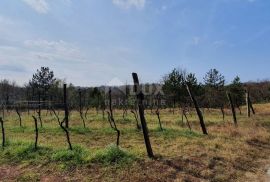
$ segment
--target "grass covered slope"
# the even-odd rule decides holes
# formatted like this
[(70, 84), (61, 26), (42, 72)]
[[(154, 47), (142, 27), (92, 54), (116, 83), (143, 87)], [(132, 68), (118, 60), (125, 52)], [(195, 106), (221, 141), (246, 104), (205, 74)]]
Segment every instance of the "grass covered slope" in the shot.
[(193, 130), (189, 131), (186, 125), (181, 120), (181, 116), (178, 111), (174, 114), (166, 110), (161, 110), (160, 115), (164, 130), (160, 130), (156, 114), (152, 115), (150, 111), (146, 111), (146, 117), (150, 133), (150, 138), (155, 156), (157, 156), (157, 160), (151, 160), (147, 158), (142, 132), (137, 130), (133, 114), (129, 113), (125, 121), (122, 117), (122, 111), (115, 111), (115, 117), (118, 127), (121, 131), (120, 148), (115, 146), (116, 138), (116, 132), (110, 128), (109, 123), (103, 120), (101, 112), (98, 116), (94, 110), (90, 112), (86, 121), (87, 128), (84, 128), (78, 112), (72, 112), (70, 122), (70, 135), (74, 150), (70, 151), (66, 142), (65, 134), (59, 126), (55, 117), (43, 111), (43, 128), (39, 128), (39, 135), (38, 150), (34, 149), (35, 132), (33, 119), (25, 113), (21, 114), (23, 127), (19, 127), (19, 122), (16, 113), (10, 113), (4, 118), (6, 131), (7, 145), (4, 149), (0, 149), (0, 179), (4, 181), (80, 181), (225, 181), (253, 181), (265, 172), (262, 167), (268, 159), (270, 152), (270, 103), (269, 104), (255, 105), (257, 115), (247, 118), (243, 107), (243, 115), (238, 114), (239, 125), (236, 129), (233, 124), (230, 111), (226, 110), (225, 121), (222, 121), (222, 113), (218, 110), (205, 110), (204, 115), (210, 136), (203, 136), (195, 112), (188, 115)]

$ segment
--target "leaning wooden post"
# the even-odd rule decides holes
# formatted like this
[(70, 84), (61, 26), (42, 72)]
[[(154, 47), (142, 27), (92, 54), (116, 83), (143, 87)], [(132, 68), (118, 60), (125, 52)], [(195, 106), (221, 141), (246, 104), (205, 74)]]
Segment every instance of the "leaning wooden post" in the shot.
[(250, 96), (248, 101), (249, 103), (249, 105), (254, 116), (256, 114), (254, 109), (253, 106), (252, 102), (251, 101)]
[(246, 100), (247, 112), (247, 116), (250, 117), (250, 106), (249, 97), (250, 95), (248, 90), (246, 90)]
[(230, 103), (231, 108), (233, 116), (233, 118), (235, 126), (239, 125), (237, 123), (237, 121), (236, 114), (234, 105), (232, 99), (231, 94), (227, 92), (227, 96)]
[(199, 108), (198, 104), (189, 87), (187, 83), (186, 86), (186, 87), (190, 97), (195, 107), (197, 114), (199, 118), (201, 127), (203, 132), (203, 134), (208, 135), (207, 129), (205, 125), (203, 116), (201, 110)]
[(138, 73), (132, 73), (132, 75), (134, 83), (134, 92), (136, 93), (137, 97), (139, 112), (141, 122), (144, 138), (147, 151), (148, 155), (150, 158), (154, 158), (154, 156), (151, 145), (149, 137), (147, 125), (144, 114), (144, 107), (143, 105), (144, 95), (139, 87), (139, 80), (137, 74)]
[(161, 99), (160, 96), (161, 98), (160, 93), (158, 93), (157, 98), (157, 103), (158, 101), (157, 106), (156, 115), (157, 115), (160, 128), (161, 131), (163, 131), (162, 122), (161, 124), (160, 116), (160, 112), (159, 111)]
[(4, 149), (5, 145), (5, 134), (4, 123), (2, 119), (2, 117), (0, 117), (0, 120), (2, 132), (2, 146)]
[(65, 122), (66, 128), (69, 128), (69, 116), (67, 102), (67, 91), (66, 86), (68, 85), (64, 84), (63, 90), (64, 94), (64, 106), (65, 118)]

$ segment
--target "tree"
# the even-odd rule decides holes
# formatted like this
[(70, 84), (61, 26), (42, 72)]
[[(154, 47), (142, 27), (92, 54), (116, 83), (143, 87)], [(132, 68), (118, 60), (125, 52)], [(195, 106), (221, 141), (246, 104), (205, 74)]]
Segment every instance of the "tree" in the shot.
[(49, 67), (41, 67), (40, 71), (39, 69), (35, 74), (34, 73), (32, 78), (29, 82), (29, 84), (32, 88), (37, 89), (39, 90), (37, 91), (42, 93), (43, 100), (45, 100), (46, 96), (46, 95), (48, 91), (54, 84), (56, 80), (54, 77), (54, 75), (53, 71), (50, 70)]
[(206, 86), (218, 89), (219, 88), (223, 87), (225, 83), (225, 79), (223, 75), (219, 73), (219, 71), (215, 69), (210, 69), (209, 72), (207, 72), (204, 78), (203, 77)]
[(224, 87), (225, 81), (225, 77), (221, 74), (220, 74), (218, 70), (214, 69), (210, 69), (209, 72), (207, 72), (204, 78), (205, 88), (205, 92), (204, 97), (206, 104), (210, 107), (216, 108), (219, 107), (223, 108), (224, 107), (224, 103), (226, 99), (226, 96)]
[(187, 74), (187, 75), (185, 79), (186, 80), (186, 84), (188, 84), (189, 88), (192, 90), (194, 95), (197, 96), (202, 94), (202, 91), (200, 83), (199, 85), (197, 79), (194, 73), (191, 73)]
[(239, 76), (236, 76), (230, 85), (228, 87), (230, 88), (228, 88), (231, 94), (233, 101), (235, 101), (237, 107), (238, 107), (244, 103), (245, 101), (244, 97), (245, 95), (245, 90), (243, 84), (242, 84)]
[(163, 77), (163, 83), (164, 81), (163, 88), (162, 88), (165, 94), (173, 98), (173, 106), (175, 106), (175, 104), (178, 100), (179, 102), (183, 101), (183, 96), (186, 91), (185, 90), (185, 84), (184, 86), (186, 76), (186, 72), (187, 71), (174, 68), (171, 73), (168, 74)]

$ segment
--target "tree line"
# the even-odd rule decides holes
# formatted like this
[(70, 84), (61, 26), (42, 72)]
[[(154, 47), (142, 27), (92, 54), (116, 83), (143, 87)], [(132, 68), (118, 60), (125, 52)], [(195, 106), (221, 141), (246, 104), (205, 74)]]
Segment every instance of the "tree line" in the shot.
[[(146, 107), (152, 110), (158, 107), (176, 108), (191, 105), (189, 97), (185, 84), (188, 84), (201, 107), (208, 108), (217, 108), (222, 109), (229, 106), (226, 96), (226, 92), (230, 92), (235, 105), (239, 110), (241, 105), (245, 104), (245, 91), (249, 89), (251, 99), (253, 103), (270, 102), (270, 81), (263, 81), (242, 83), (239, 76), (236, 76), (231, 83), (225, 85), (225, 77), (216, 69), (211, 69), (204, 75), (203, 83), (199, 83), (194, 73), (189, 73), (185, 70), (176, 68), (162, 77), (162, 81), (156, 84), (152, 83), (140, 84), (148, 94), (145, 94), (145, 102)], [(47, 67), (40, 67), (25, 86), (19, 86), (14, 82), (4, 79), (0, 81), (0, 104), (7, 109), (18, 107), (22, 109), (28, 107), (35, 107), (39, 104), (44, 108), (52, 106), (56, 109), (62, 108), (63, 100), (63, 92), (62, 92), (64, 80), (59, 79), (54, 77), (54, 72)], [(95, 87), (77, 87), (72, 84), (68, 84), (67, 89), (68, 94), (67, 98), (70, 109), (87, 110), (94, 107), (97, 111), (105, 109), (109, 87), (105, 86)], [(115, 106), (123, 109), (133, 107), (136, 98), (131, 93), (132, 86), (129, 85), (111, 87), (112, 98), (116, 98), (121, 99), (121, 104)], [(166, 100), (165, 105), (158, 104), (160, 99)]]

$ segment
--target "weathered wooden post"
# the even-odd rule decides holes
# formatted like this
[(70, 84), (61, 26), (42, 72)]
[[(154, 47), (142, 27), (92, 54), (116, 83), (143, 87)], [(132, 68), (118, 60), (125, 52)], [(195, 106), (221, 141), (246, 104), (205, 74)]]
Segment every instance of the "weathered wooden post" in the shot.
[(82, 106), (82, 93), (80, 88), (78, 92), (79, 92), (79, 109), (81, 120), (82, 118), (84, 128), (86, 128), (85, 121), (83, 117)]
[(160, 114), (159, 110), (161, 101), (161, 95), (162, 94), (158, 93), (157, 98), (157, 106), (156, 115), (157, 115), (160, 128), (161, 131), (163, 131), (162, 122), (161, 124)]
[(186, 87), (190, 97), (194, 105), (198, 116), (200, 121), (201, 129), (202, 127), (203, 134), (208, 135), (207, 129), (205, 125), (203, 116), (201, 110), (199, 108), (197, 101), (193, 95), (193, 94), (190, 89), (187, 83), (186, 86)]
[(250, 95), (249, 98), (249, 105), (254, 116), (256, 114), (254, 109), (253, 106), (252, 101), (251, 103)]
[(30, 114), (29, 107), (29, 90), (27, 86), (26, 90), (26, 94), (27, 104), (27, 110), (28, 116)]
[(232, 99), (231, 94), (227, 92), (227, 96), (230, 103), (231, 108), (233, 116), (233, 120), (236, 127), (238, 125), (237, 122), (236, 114), (234, 105)]
[(134, 92), (135, 92), (137, 96), (137, 100), (139, 111), (140, 118), (143, 132), (145, 143), (148, 155), (150, 158), (154, 158), (154, 156), (151, 145), (149, 137), (147, 125), (144, 114), (144, 107), (143, 105), (144, 95), (141, 90), (139, 86), (139, 81), (137, 73), (132, 73), (132, 75), (134, 83)]
[(5, 134), (4, 123), (2, 117), (0, 117), (1, 128), (2, 132), (2, 146), (4, 149), (5, 145)]
[(225, 116), (224, 107), (223, 104), (220, 109), (221, 109), (222, 114), (223, 118), (223, 122), (225, 120)]
[(39, 90), (38, 95), (38, 115), (41, 126), (42, 128), (43, 126), (43, 125), (41, 117), (41, 95)]
[(250, 95), (248, 90), (246, 90), (246, 100), (247, 112), (247, 116), (250, 117), (250, 108), (249, 95)]
[(64, 98), (64, 106), (65, 118), (65, 122), (66, 128), (69, 128), (69, 115), (67, 101), (67, 87), (66, 89), (67, 85), (65, 83), (63, 88)]

